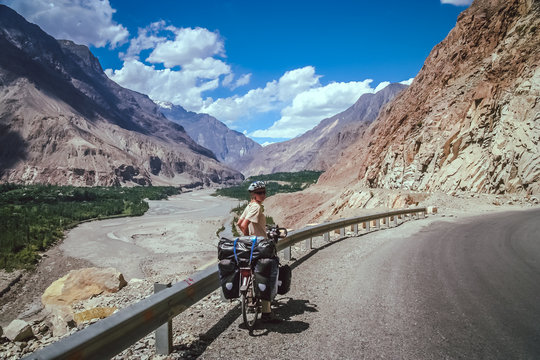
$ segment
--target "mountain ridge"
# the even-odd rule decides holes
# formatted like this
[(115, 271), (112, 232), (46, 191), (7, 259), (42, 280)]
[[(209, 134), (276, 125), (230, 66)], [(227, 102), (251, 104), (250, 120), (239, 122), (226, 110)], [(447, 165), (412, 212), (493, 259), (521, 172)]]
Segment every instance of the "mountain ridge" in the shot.
[(277, 172), (292, 172), (304, 170), (327, 170), (341, 156), (341, 152), (347, 148), (365, 129), (377, 116), (382, 107), (408, 86), (394, 82), (375, 94), (368, 93), (361, 95), (353, 105), (344, 111), (328, 118), (324, 119), (312, 129), (297, 137), (287, 141), (268, 145), (252, 155), (252, 159), (244, 164), (239, 170), (247, 176)]
[(241, 170), (241, 164), (245, 161), (245, 157), (249, 157), (253, 153), (261, 149), (262, 146), (239, 132), (229, 128), (223, 123), (214, 117), (208, 114), (191, 112), (178, 105), (174, 105), (170, 103), (156, 102), (160, 107), (162, 112), (167, 118), (183, 127), (190, 136), (200, 145), (212, 150), (218, 160), (237, 170)]
[(193, 141), (181, 126), (166, 119), (148, 96), (120, 87), (106, 76), (97, 60), (87, 47), (65, 40), (56, 40), (6, 6), (0, 4), (0, 45), (3, 51), (0, 61), (0, 126), (0, 180), (13, 182), (69, 184), (86, 186), (105, 185), (145, 185), (156, 184), (169, 185), (204, 184), (236, 182), (243, 178), (241, 174), (219, 163), (212, 152)]

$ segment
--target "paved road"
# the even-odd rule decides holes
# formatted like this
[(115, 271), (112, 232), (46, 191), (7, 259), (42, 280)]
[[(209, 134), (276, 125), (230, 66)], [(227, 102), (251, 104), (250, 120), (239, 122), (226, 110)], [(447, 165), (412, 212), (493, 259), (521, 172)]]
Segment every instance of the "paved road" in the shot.
[[(461, 219), (435, 221), (431, 218), (401, 225), (397, 228), (339, 241), (315, 253), (293, 270), (293, 288), (289, 294), (280, 298), (275, 312), (287, 319), (283, 324), (260, 326), (251, 337), (240, 323), (239, 312), (228, 317), (230, 326), (213, 335), (200, 359), (223, 358), (322, 359), (540, 359), (540, 209), (530, 211), (493, 214)], [(418, 232), (419, 222), (426, 225)]]

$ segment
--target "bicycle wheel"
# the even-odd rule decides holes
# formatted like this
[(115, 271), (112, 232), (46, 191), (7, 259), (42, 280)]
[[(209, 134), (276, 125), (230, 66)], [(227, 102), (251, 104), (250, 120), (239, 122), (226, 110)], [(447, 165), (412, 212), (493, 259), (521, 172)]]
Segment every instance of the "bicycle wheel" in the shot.
[(247, 291), (242, 293), (241, 298), (242, 310), (242, 314), (245, 326), (251, 331), (254, 329), (257, 319), (259, 311), (259, 299), (255, 298), (253, 290), (253, 283), (251, 283), (248, 288)]

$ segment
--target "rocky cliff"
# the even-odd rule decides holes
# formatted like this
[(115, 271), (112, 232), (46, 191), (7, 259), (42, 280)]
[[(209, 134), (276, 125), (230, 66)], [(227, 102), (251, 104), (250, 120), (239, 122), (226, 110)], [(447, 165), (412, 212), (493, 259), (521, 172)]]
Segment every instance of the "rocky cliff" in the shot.
[(363, 94), (353, 106), (339, 114), (323, 120), (313, 129), (291, 140), (266, 146), (253, 155), (251, 160), (239, 168), (246, 176), (279, 172), (292, 172), (304, 170), (326, 170), (334, 165), (344, 150), (361, 137), (371, 122), (375, 120), (382, 107), (408, 86), (396, 83), (389, 85), (375, 94)]
[(245, 159), (258, 151), (263, 147), (240, 132), (229, 129), (226, 125), (215, 118), (207, 114), (200, 114), (187, 111), (180, 106), (169, 103), (158, 103), (161, 111), (168, 119), (177, 123), (183, 127), (191, 138), (195, 140), (198, 144), (213, 151), (217, 159), (231, 167), (238, 170), (245, 161)]
[(348, 149), (340, 161), (321, 178), (321, 184), (364, 185), (374, 188), (403, 189), (426, 191), (497, 193), (536, 194), (540, 193), (540, 2), (536, 0), (475, 0), (473, 4), (459, 16), (456, 26), (442, 42), (434, 47), (412, 85), (390, 104), (357, 142)]
[(224, 166), (217, 161), (211, 151), (195, 143), (180, 126), (166, 119), (155, 104), (146, 96), (120, 87), (105, 75), (98, 61), (87, 48), (68, 41), (58, 41), (42, 31), (38, 26), (31, 24), (8, 7), (0, 4), (0, 130), (0, 180), (12, 182), (69, 184), (78, 185), (171, 184), (179, 185), (193, 183), (234, 182), (243, 178), (240, 173)]
[(356, 142), (344, 151), (338, 162), (321, 176), (318, 184), (299, 194), (282, 194), (270, 197), (265, 203), (275, 220), (286, 226), (297, 228), (309, 223), (358, 215), (365, 208), (398, 208), (406, 206), (429, 205), (454, 207), (457, 200), (460, 204), (472, 203), (480, 196), (494, 206), (523, 202), (537, 205), (540, 185), (540, 0), (475, 0), (472, 5), (459, 16), (456, 26), (442, 42), (434, 47), (412, 84), (384, 108), (376, 119)]

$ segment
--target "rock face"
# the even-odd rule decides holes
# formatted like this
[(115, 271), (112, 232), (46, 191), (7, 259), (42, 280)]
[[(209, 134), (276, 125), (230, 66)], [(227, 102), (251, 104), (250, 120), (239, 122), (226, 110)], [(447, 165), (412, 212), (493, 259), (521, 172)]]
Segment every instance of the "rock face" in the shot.
[(396, 83), (389, 85), (375, 94), (363, 94), (353, 106), (343, 112), (322, 121), (314, 128), (300, 136), (285, 142), (277, 143), (266, 146), (253, 155), (251, 160), (239, 169), (246, 176), (250, 175), (265, 174), (277, 172), (292, 172), (304, 170), (326, 170), (333, 166), (344, 150), (357, 140), (365, 131), (371, 122), (375, 120), (382, 107), (408, 86)]
[(120, 87), (105, 75), (98, 61), (87, 48), (68, 41), (57, 41), (4, 5), (0, 5), (0, 130), (0, 181), (67, 184), (87, 186), (132, 184), (181, 185), (195, 182), (212, 183), (234, 182), (242, 179), (241, 174), (219, 163), (211, 151), (197, 144), (187, 135), (182, 127), (166, 119), (155, 104), (146, 96)]
[(540, 2), (529, 0), (475, 0), (473, 4), (459, 16), (456, 26), (443, 41), (434, 48), (411, 86), (385, 108), (360, 139), (346, 151), (340, 162), (321, 177), (321, 184), (342, 185), (348, 187), (360, 184), (374, 188), (405, 189), (424, 191), (469, 191), (494, 194), (511, 193), (526, 195), (539, 194), (540, 187)]
[(168, 119), (182, 126), (191, 138), (195, 140), (198, 144), (213, 151), (217, 159), (231, 167), (238, 170), (248, 157), (260, 150), (262, 146), (247, 137), (241, 133), (230, 129), (224, 124), (215, 118), (207, 114), (198, 114), (193, 112), (189, 112), (180, 106), (174, 105), (170, 103), (158, 103), (161, 111)]

